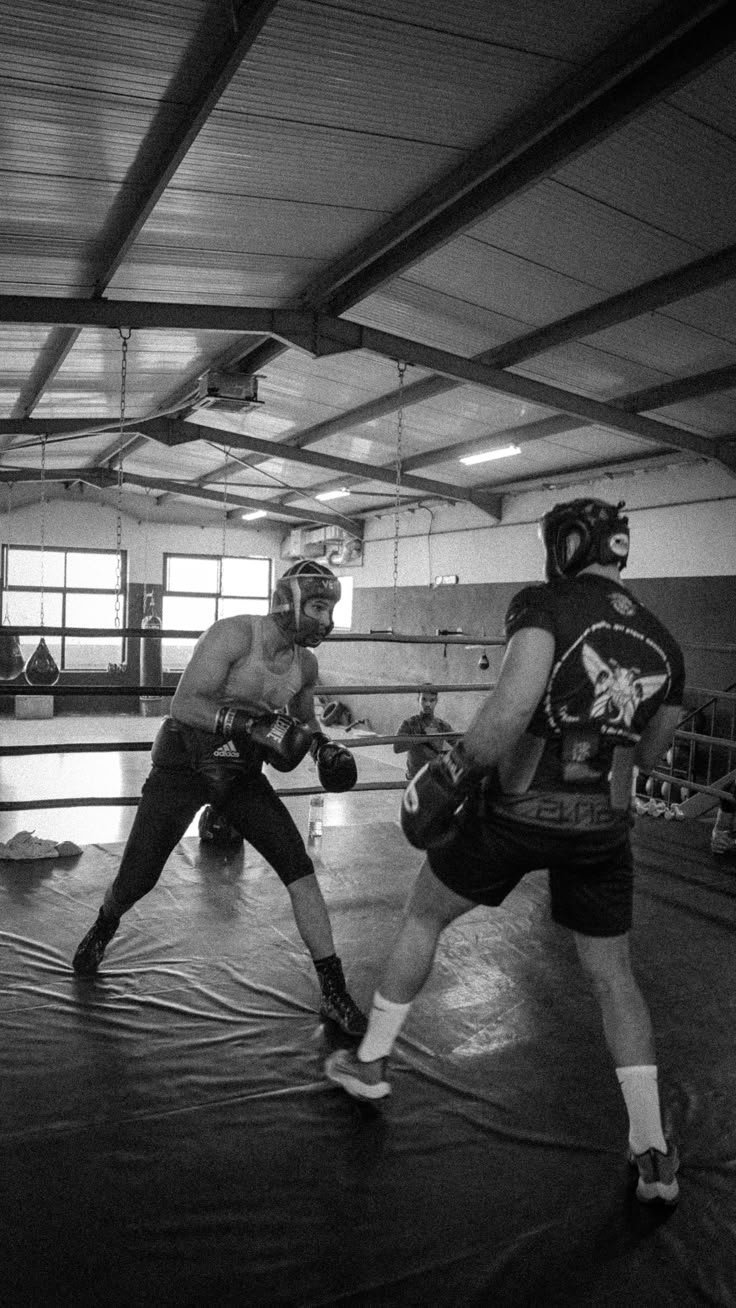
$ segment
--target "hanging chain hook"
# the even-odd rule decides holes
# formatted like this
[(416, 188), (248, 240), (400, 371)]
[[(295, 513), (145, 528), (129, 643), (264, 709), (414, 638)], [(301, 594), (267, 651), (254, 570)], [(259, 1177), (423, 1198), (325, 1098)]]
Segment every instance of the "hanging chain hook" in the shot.
[(146, 506), (144, 537), (143, 585), (144, 605), (148, 584), (149, 546), (150, 518), (150, 504), (151, 488), (146, 486), (144, 494)]
[(222, 597), (223, 587), (223, 574), (226, 549), (228, 514), (227, 503), (229, 466), (231, 450), (229, 446), (224, 449), (225, 459), (223, 489), (223, 513), (222, 536), (220, 571), (220, 597)]
[(404, 381), (407, 365), (403, 360), (398, 360), (397, 364), (399, 388), (399, 403), (397, 413), (396, 476), (395, 487), (393, 562), (393, 580), (391, 629), (395, 632), (397, 625), (398, 591), (399, 521), (402, 464), (402, 451), (404, 416), (403, 404), (404, 388)]
[[(10, 523), (13, 487), (11, 482), (6, 482), (7, 511), (7, 527), (6, 550), (6, 562), (9, 556), (10, 540)], [(4, 606), (3, 623), (8, 626), (10, 622), (7, 587), (7, 576), (4, 576)]]
[(122, 344), (120, 398), (119, 443), (117, 470), (116, 552), (116, 580), (114, 625), (118, 630), (121, 624), (122, 558), (122, 503), (123, 481), (123, 461), (125, 426), (128, 343), (132, 335), (132, 329), (128, 329), (127, 336), (124, 329), (117, 328)]
[(46, 493), (46, 446), (48, 437), (44, 434), (41, 438), (41, 503), (40, 526), (40, 545), (41, 549), (40, 566), (40, 583), (41, 587), (40, 600), (40, 625), (43, 630), (45, 611), (45, 597), (44, 593), (45, 579)]

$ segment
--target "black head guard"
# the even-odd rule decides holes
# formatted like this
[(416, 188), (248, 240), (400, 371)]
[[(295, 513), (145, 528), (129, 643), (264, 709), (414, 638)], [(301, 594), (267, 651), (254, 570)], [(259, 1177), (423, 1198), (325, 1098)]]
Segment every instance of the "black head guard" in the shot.
[(625, 501), (614, 505), (598, 499), (588, 498), (555, 505), (541, 520), (539, 529), (546, 556), (545, 576), (547, 580), (574, 576), (591, 564), (616, 565), (620, 571), (626, 565), (629, 549), (629, 533), (628, 518), (621, 514)]
[(323, 638), (332, 630), (332, 624), (327, 631), (314, 619), (303, 613), (304, 606), (311, 598), (325, 598), (334, 606), (340, 598), (341, 588), (339, 580), (329, 568), (314, 560), (304, 559), (294, 564), (287, 570), (276, 584), (271, 601), (270, 611), (281, 629), (299, 645)]

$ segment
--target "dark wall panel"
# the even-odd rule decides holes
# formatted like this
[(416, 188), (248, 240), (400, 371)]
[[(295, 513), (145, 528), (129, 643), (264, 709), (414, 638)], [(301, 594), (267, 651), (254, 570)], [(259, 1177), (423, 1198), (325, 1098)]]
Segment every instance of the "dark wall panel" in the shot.
[[(736, 681), (736, 577), (713, 577), (648, 579), (627, 583), (634, 594), (657, 613), (684, 647), (688, 685), (722, 689)], [(462, 629), (470, 645), (482, 644), (483, 638), (502, 640), (504, 616), (511, 598), (522, 587), (517, 583), (400, 588), (394, 617), (394, 596), (392, 588), (357, 589), (354, 601), (353, 632), (360, 633), (394, 628), (396, 633), (435, 636), (438, 630)], [(418, 684), (424, 681), (452, 684), (478, 682), (479, 688), (490, 686), (499, 668), (502, 651), (498, 646), (486, 646), (490, 667), (486, 672), (477, 668), (481, 648), (466, 650), (463, 646), (330, 642), (319, 653), (322, 682), (327, 686), (341, 684)], [(340, 696), (357, 718), (368, 716), (372, 728), (381, 734), (391, 734), (408, 711), (413, 711), (413, 696), (382, 695), (363, 697)], [(462, 731), (483, 698), (479, 692), (441, 693), (439, 713)], [(732, 651), (707, 647), (733, 645)]]

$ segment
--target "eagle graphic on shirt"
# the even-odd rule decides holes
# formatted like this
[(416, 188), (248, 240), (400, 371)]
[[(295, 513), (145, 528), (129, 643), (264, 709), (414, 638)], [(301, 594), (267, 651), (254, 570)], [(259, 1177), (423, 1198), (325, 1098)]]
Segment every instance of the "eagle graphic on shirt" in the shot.
[(666, 674), (643, 676), (639, 668), (628, 668), (621, 666), (614, 658), (607, 662), (598, 655), (591, 645), (583, 642), (582, 651), (583, 666), (592, 684), (594, 697), (591, 713), (592, 719), (603, 719), (609, 724), (630, 728), (637, 709), (642, 702), (657, 693), (667, 680)]

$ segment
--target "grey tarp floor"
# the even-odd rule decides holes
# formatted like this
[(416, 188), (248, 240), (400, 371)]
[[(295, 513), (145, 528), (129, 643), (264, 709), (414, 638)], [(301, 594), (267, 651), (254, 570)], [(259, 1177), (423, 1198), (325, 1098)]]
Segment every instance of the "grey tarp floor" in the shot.
[[(97, 1304), (124, 1308), (205, 1305), (496, 1308), (733, 1305), (736, 1301), (736, 970), (736, 867), (717, 866), (708, 855), (706, 825), (640, 820), (635, 835), (638, 870), (634, 957), (656, 1024), (665, 1097), (682, 1149), (682, 1203), (665, 1222), (632, 1203), (625, 1160), (626, 1122), (595, 1005), (577, 966), (572, 939), (549, 922), (545, 875), (535, 872), (499, 911), (477, 910), (446, 932), (430, 979), (400, 1037), (391, 1073), (393, 1095), (380, 1110), (361, 1108), (324, 1080), (323, 1058), (342, 1038), (319, 1022), (316, 977), (294, 928), (287, 895), (275, 876), (249, 847), (231, 856), (205, 851), (191, 835), (181, 841), (156, 889), (128, 914), (95, 982), (76, 980), (68, 962), (116, 868), (121, 844), (88, 845), (76, 860), (0, 864), (0, 1158), (2, 1302), (10, 1308)], [(366, 1004), (421, 857), (406, 845), (396, 821), (397, 796), (354, 796), (326, 832), (317, 867), (355, 997)]]

